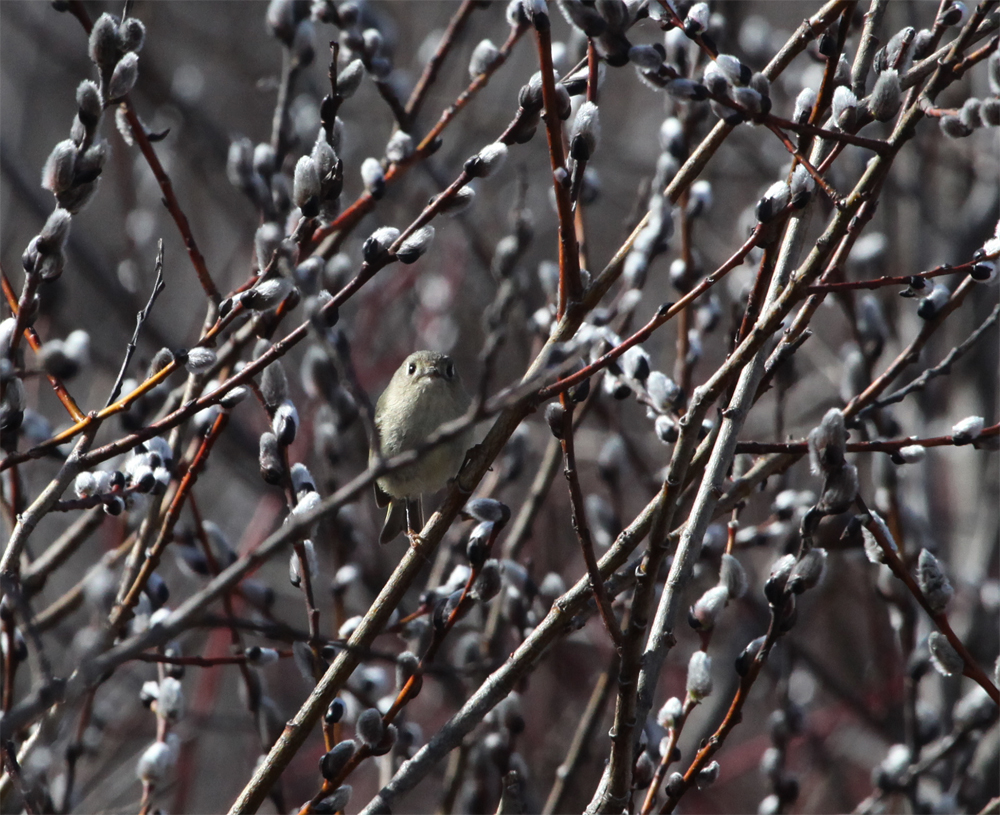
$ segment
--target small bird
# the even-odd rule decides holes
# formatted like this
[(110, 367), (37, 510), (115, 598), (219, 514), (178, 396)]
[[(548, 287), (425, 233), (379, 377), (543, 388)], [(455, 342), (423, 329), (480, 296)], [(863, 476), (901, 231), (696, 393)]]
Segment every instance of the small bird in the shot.
[[(373, 440), (370, 464), (377, 460), (374, 444), (378, 444), (384, 459), (418, 447), (442, 425), (460, 417), (468, 410), (471, 400), (464, 388), (451, 358), (443, 354), (427, 351), (418, 351), (409, 355), (397, 370), (377, 402), (374, 421), (377, 438)], [(458, 472), (471, 441), (472, 427), (467, 431), (427, 451), (414, 463), (378, 478), (375, 485), (376, 505), (389, 507), (379, 539), (383, 544), (395, 538), (405, 526), (410, 534), (422, 527), (419, 499), (421, 495), (441, 489)]]

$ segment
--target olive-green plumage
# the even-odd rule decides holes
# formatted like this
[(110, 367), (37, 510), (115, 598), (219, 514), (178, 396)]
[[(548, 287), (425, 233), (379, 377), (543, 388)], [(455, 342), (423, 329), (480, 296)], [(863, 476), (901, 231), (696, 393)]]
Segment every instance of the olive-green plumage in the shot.
[[(471, 403), (449, 356), (429, 351), (417, 351), (408, 356), (397, 370), (377, 402), (375, 414), (375, 425), (382, 456), (388, 458), (418, 447), (442, 425), (463, 415)], [(419, 527), (419, 496), (442, 488), (457, 473), (471, 440), (471, 429), (423, 453), (416, 462), (379, 478), (376, 483), (376, 499), (379, 506), (390, 505), (380, 537), (381, 544), (391, 540), (408, 524), (411, 529)], [(374, 450), (370, 458), (375, 459)]]

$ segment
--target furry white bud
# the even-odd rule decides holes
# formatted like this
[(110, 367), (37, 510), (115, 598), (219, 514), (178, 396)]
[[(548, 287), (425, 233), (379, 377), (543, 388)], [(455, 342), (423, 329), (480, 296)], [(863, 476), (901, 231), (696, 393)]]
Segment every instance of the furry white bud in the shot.
[(373, 708), (368, 708), (359, 715), (356, 724), (356, 733), (358, 738), (368, 747), (374, 747), (380, 742), (384, 733), (384, 728), (381, 715), (377, 709)]
[(297, 494), (305, 491), (316, 492), (315, 480), (312, 476), (307, 466), (300, 462), (296, 462), (291, 469), (291, 478), (294, 492)]
[(955, 139), (963, 138), (972, 134), (973, 130), (964, 123), (960, 117), (952, 114), (945, 114), (939, 118), (939, 126), (942, 132), (950, 138)]
[(748, 587), (748, 579), (745, 569), (739, 560), (730, 554), (723, 554), (721, 563), (719, 584), (726, 587), (729, 595), (734, 598), (743, 597)]
[(697, 773), (696, 778), (696, 784), (700, 790), (712, 785), (718, 779), (720, 772), (720, 765), (718, 761), (712, 761)]
[(831, 106), (833, 120), (836, 126), (845, 130), (851, 128), (856, 119), (857, 97), (847, 86), (837, 86), (834, 91)]
[(258, 227), (255, 237), (255, 248), (259, 270), (263, 272), (271, 262), (274, 255), (281, 243), (283, 236), (283, 231), (279, 225), (271, 221), (267, 221)]
[(146, 32), (144, 24), (135, 17), (130, 17), (123, 20), (118, 29), (118, 36), (119, 44), (123, 51), (133, 51), (137, 52), (141, 50), (143, 46)]
[(891, 120), (899, 110), (901, 103), (901, 86), (898, 71), (894, 69), (887, 69), (878, 76), (868, 102), (869, 109), (876, 120), (883, 122)]
[(475, 197), (475, 191), (470, 187), (466, 186), (459, 189), (443, 202), (439, 208), (440, 214), (455, 215), (469, 207), (472, 203)]
[(369, 264), (378, 262), (384, 258), (392, 244), (398, 239), (400, 232), (396, 227), (379, 227), (364, 242), (362, 250), (362, 258)]
[(405, 160), (413, 154), (415, 148), (413, 138), (407, 133), (398, 129), (391, 137), (386, 147), (385, 154), (386, 158), (391, 162), (397, 163)]
[(934, 285), (930, 292), (920, 300), (917, 309), (917, 315), (924, 320), (929, 320), (934, 318), (947, 303), (951, 295), (949, 288), (943, 284)]
[(925, 459), (926, 455), (926, 448), (921, 445), (909, 445), (899, 449), (898, 454), (899, 460), (904, 463), (917, 463)]
[(763, 104), (761, 95), (755, 89), (748, 87), (736, 87), (732, 89), (731, 96), (736, 103), (751, 114), (760, 114), (763, 110)]
[(188, 350), (185, 366), (190, 373), (202, 373), (206, 371), (215, 364), (217, 357), (215, 352), (211, 349), (203, 347), (196, 347)]
[(664, 728), (671, 728), (675, 726), (683, 711), (683, 704), (680, 698), (676, 697), (669, 697), (657, 714), (657, 723)]
[(703, 2), (698, 2), (691, 6), (684, 20), (684, 31), (692, 35), (697, 35), (707, 31), (710, 15), (710, 9), (707, 3)]
[(711, 695), (713, 685), (711, 674), (711, 658), (703, 651), (694, 651), (688, 663), (686, 690), (689, 697), (697, 702)]
[(777, 181), (770, 186), (756, 205), (755, 213), (757, 220), (761, 223), (766, 223), (782, 212), (789, 204), (791, 193), (789, 185), (784, 181)]
[(342, 812), (346, 810), (347, 806), (350, 801), (353, 790), (352, 785), (344, 784), (338, 787), (331, 793), (323, 798), (314, 808), (315, 811), (330, 812)]
[(713, 202), (713, 198), (711, 182), (703, 179), (692, 184), (689, 193), (688, 214), (693, 217), (704, 214), (712, 207)]
[(797, 561), (788, 578), (786, 585), (789, 590), (796, 594), (800, 594), (818, 584), (825, 570), (827, 555), (826, 549), (816, 548), (808, 551)]
[[(863, 538), (863, 544), (866, 556), (870, 562), (878, 564), (885, 562), (885, 553), (875, 536), (864, 524), (861, 529)], [(879, 529), (880, 534), (888, 543), (893, 552), (899, 551), (888, 527), (883, 518), (873, 510), (870, 514), (872, 521)]]
[(292, 510), (293, 515), (304, 515), (310, 512), (320, 503), (321, 499), (319, 493), (314, 491), (308, 491), (301, 494), (298, 501)]
[(93, 125), (98, 121), (102, 113), (103, 107), (98, 86), (92, 80), (85, 80), (77, 87), (76, 100), (81, 120), (86, 124)]
[(413, 263), (427, 251), (433, 240), (436, 231), (433, 226), (428, 225), (417, 230), (403, 241), (396, 253), (396, 259), (405, 264)]
[(689, 610), (689, 624), (697, 631), (710, 631), (715, 625), (719, 616), (729, 600), (729, 593), (726, 585), (718, 585), (707, 590)]
[(299, 420), (296, 408), (291, 401), (287, 400), (277, 407), (272, 420), (272, 429), (278, 440), (279, 445), (288, 447), (294, 440)]
[(469, 71), (470, 77), (474, 80), (481, 75), (486, 73), (495, 63), (499, 57), (500, 52), (490, 39), (484, 39), (478, 43), (473, 51), (469, 65)]
[(938, 672), (945, 676), (949, 676), (962, 673), (966, 664), (961, 656), (948, 640), (946, 636), (937, 631), (933, 631), (928, 635), (927, 645), (934, 665)]
[(133, 52), (129, 52), (120, 59), (115, 67), (107, 88), (107, 97), (111, 102), (122, 98), (131, 91), (138, 77), (138, 55)]
[(652, 371), (648, 376), (645, 383), (646, 392), (654, 408), (661, 413), (665, 413), (672, 408), (681, 394), (681, 390), (679, 386), (663, 373), (659, 371)]
[(811, 471), (816, 475), (836, 469), (844, 465), (846, 448), (847, 434), (842, 412), (836, 408), (831, 408), (825, 415), (819, 426), (811, 431), (808, 438)]
[(589, 159), (596, 149), (600, 136), (600, 124), (598, 107), (593, 102), (585, 101), (578, 110), (570, 134), (570, 152), (573, 158), (579, 161), (585, 161)]
[(982, 416), (969, 416), (955, 424), (950, 431), (955, 442), (967, 443), (972, 441), (979, 437), (986, 424)]
[(364, 67), (361, 59), (355, 59), (338, 72), (336, 89), (337, 95), (345, 99), (353, 95), (360, 85), (364, 72)]
[(508, 150), (507, 145), (501, 142), (495, 142), (484, 147), (474, 156), (465, 163), (464, 169), (469, 176), (476, 178), (485, 178), (495, 173), (503, 163), (506, 158)]
[(360, 171), (363, 183), (369, 194), (374, 198), (379, 199), (384, 195), (385, 189), (385, 175), (381, 164), (377, 158), (369, 157), (364, 160), (361, 165)]
[(270, 664), (277, 662), (279, 658), (279, 654), (277, 650), (258, 646), (252, 646), (245, 649), (244, 654), (248, 664), (258, 668)]
[(244, 307), (254, 311), (265, 311), (275, 307), (293, 290), (293, 284), (291, 280), (281, 277), (272, 277), (258, 282), (254, 287), (239, 295), (239, 301)]
[(807, 87), (800, 91), (796, 98), (792, 120), (798, 124), (806, 124), (817, 99), (817, 94), (815, 90)]
[(67, 210), (58, 207), (49, 215), (38, 236), (38, 242), (36, 246), (40, 253), (44, 254), (62, 249), (69, 234), (72, 216)]
[(107, 13), (102, 13), (92, 27), (89, 39), (89, 54), (92, 61), (102, 69), (110, 69), (118, 57), (119, 50), (117, 34), (118, 23), (117, 18)]
[(183, 691), (181, 683), (177, 678), (166, 676), (160, 682), (156, 703), (156, 709), (157, 715), (170, 721), (176, 721), (181, 717), (183, 710)]
[(139, 779), (145, 784), (155, 784), (164, 779), (174, 762), (175, 756), (167, 743), (158, 741), (152, 744), (144, 751), (139, 760), (136, 771)]
[(310, 156), (302, 156), (297, 161), (294, 172), (293, 191), (293, 201), (302, 211), (304, 217), (314, 217), (318, 213), (319, 199), (321, 188), (321, 184), (317, 165)]
[(936, 612), (944, 611), (954, 594), (954, 590), (938, 559), (926, 549), (921, 549), (918, 560), (918, 581), (921, 591), (931, 608)]
[(42, 187), (49, 190), (57, 195), (67, 190), (72, 186), (77, 152), (77, 145), (71, 140), (65, 140), (56, 144), (46, 161), (42, 175)]
[(97, 481), (94, 474), (88, 471), (85, 471), (78, 474), (74, 482), (74, 488), (78, 497), (83, 498), (88, 497), (96, 493), (97, 489)]
[(659, 69), (664, 60), (664, 54), (659, 48), (651, 45), (634, 45), (629, 50), (629, 61), (640, 69), (655, 71)]
[(675, 99), (686, 101), (700, 101), (705, 99), (707, 95), (707, 90), (704, 85), (693, 80), (685, 78), (677, 78), (667, 82), (664, 88), (669, 95)]

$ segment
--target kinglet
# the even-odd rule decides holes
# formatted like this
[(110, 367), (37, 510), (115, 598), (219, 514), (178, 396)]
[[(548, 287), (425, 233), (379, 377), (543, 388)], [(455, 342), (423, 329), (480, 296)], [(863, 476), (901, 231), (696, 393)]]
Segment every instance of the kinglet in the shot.
[[(430, 351), (417, 351), (408, 356), (396, 371), (377, 403), (374, 420), (377, 437), (374, 441), (369, 463), (376, 461), (374, 444), (379, 444), (382, 456), (388, 458), (419, 446), (442, 425), (463, 415), (470, 405), (470, 398), (463, 387), (451, 357)], [(375, 485), (376, 501), (379, 507), (390, 506), (379, 539), (381, 544), (390, 541), (406, 526), (409, 531), (421, 529), (419, 496), (441, 489), (452, 476), (456, 475), (471, 441), (471, 426), (467, 431), (427, 451), (414, 463), (378, 478)]]

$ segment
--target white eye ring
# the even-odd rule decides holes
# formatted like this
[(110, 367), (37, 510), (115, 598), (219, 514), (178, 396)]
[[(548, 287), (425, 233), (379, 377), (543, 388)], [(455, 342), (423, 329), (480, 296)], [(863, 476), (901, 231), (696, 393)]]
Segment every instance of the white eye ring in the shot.
[(416, 372), (417, 368), (416, 364), (411, 362), (408, 367), (408, 375), (412, 375)]

